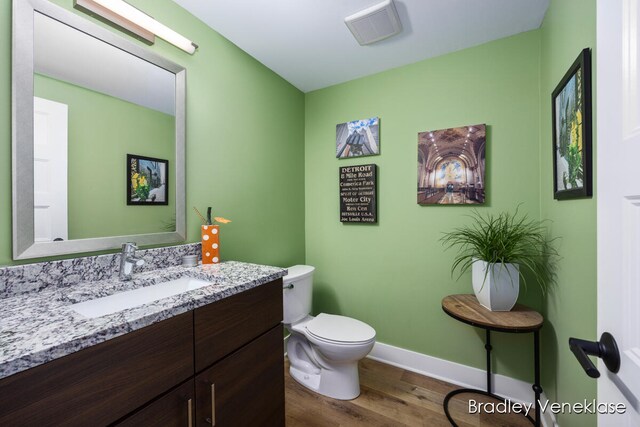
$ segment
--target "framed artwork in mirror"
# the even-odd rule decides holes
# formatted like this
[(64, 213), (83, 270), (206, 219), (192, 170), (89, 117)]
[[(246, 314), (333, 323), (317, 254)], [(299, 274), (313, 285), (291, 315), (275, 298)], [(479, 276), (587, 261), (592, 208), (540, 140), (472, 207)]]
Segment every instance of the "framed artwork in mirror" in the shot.
[(131, 154), (127, 154), (127, 205), (168, 205), (168, 175), (169, 171), (168, 166), (168, 160), (159, 159), (155, 158)]
[(564, 76), (552, 94), (553, 146), (554, 198), (558, 200), (592, 197), (592, 111), (591, 88), (591, 56), (589, 48), (584, 48), (578, 57)]

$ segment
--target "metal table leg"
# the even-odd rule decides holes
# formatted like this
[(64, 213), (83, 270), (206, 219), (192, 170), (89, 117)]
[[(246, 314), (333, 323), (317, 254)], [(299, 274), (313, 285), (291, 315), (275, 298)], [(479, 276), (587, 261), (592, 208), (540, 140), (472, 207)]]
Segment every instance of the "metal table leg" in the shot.
[(540, 353), (539, 332), (537, 329), (534, 333), (534, 381), (533, 388), (535, 395), (535, 426), (538, 427), (541, 425), (540, 397), (542, 392), (542, 388), (540, 384)]
[(491, 360), (491, 352), (492, 348), (490, 339), (491, 337), (489, 328), (486, 331), (485, 349), (486, 351), (486, 366), (487, 388), (487, 393), (492, 394), (492, 383)]
[[(487, 387), (486, 391), (466, 388), (452, 391), (445, 396), (443, 403), (443, 409), (448, 420), (453, 427), (459, 427), (451, 416), (449, 410), (449, 401), (455, 396), (459, 394), (470, 393), (478, 394), (488, 396), (501, 401), (506, 401), (506, 399), (493, 393), (492, 388), (491, 353), (492, 349), (490, 329), (486, 329), (485, 349), (486, 353), (486, 375)], [(539, 400), (542, 389), (540, 385), (539, 335), (539, 331), (534, 331), (534, 338), (535, 366), (535, 384), (532, 386), (536, 396), (535, 407), (535, 420), (529, 415), (522, 413), (529, 421), (537, 427), (540, 427), (540, 411)]]

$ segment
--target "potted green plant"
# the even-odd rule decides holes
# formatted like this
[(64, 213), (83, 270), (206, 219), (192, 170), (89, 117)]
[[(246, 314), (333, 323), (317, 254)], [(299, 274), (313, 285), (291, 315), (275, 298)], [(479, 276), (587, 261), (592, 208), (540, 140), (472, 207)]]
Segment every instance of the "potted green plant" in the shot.
[(473, 289), (480, 304), (492, 311), (510, 311), (516, 303), (519, 294), (520, 280), (526, 288), (528, 277), (534, 279), (544, 293), (553, 281), (553, 260), (558, 255), (547, 236), (543, 221), (531, 220), (516, 209), (514, 213), (506, 212), (495, 214), (488, 213), (484, 215), (474, 210), (471, 223), (445, 233), (441, 240), (447, 248), (457, 247), (459, 251), (451, 268), (452, 276), (458, 269), (460, 277), (471, 268)]

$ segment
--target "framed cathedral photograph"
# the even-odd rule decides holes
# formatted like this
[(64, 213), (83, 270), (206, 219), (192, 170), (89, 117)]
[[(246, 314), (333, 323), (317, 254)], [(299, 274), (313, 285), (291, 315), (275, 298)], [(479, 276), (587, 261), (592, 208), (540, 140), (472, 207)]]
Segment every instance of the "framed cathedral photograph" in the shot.
[(417, 203), (421, 205), (473, 205), (484, 204), (486, 191), (485, 171), (486, 143), (486, 124), (476, 124), (453, 128), (427, 131), (418, 134), (418, 162)]
[(591, 77), (591, 56), (589, 48), (585, 48), (572, 65), (553, 92), (552, 97), (553, 167), (554, 198), (558, 200), (592, 197), (592, 122)]

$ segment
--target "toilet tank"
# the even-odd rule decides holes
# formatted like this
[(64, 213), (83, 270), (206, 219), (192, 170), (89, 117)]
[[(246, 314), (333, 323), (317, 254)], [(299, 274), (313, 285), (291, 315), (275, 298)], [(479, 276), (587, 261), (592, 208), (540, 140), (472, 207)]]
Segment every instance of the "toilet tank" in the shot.
[(311, 266), (301, 265), (296, 265), (288, 268), (288, 274), (283, 279), (283, 319), (283, 323), (288, 324), (293, 324), (304, 318), (311, 313), (313, 274), (315, 268)]

